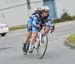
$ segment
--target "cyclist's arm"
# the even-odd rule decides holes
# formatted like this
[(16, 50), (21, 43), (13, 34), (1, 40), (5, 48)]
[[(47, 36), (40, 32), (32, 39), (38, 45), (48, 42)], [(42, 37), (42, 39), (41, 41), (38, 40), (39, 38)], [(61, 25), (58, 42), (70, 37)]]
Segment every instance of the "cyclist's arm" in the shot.
[(39, 22), (37, 17), (34, 17), (33, 20), (33, 26), (37, 27), (37, 26)]
[(32, 20), (33, 21), (31, 17), (30, 17), (28, 21), (27, 27), (28, 26), (29, 28), (32, 24)]
[(52, 24), (50, 18), (48, 21), (48, 26), (50, 27), (51, 33), (54, 32), (55, 28), (56, 27)]
[(47, 24), (50, 28), (52, 24), (51, 21), (50, 17), (49, 16), (47, 20)]

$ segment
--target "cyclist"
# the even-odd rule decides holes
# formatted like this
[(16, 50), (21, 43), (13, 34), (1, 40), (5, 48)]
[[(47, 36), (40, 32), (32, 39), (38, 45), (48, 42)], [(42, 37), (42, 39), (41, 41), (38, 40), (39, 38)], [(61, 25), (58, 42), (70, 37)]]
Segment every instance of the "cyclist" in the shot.
[(30, 17), (27, 24), (27, 29), (26, 27), (27, 32), (25, 36), (23, 48), (23, 51), (26, 52), (26, 44), (30, 42), (29, 41), (32, 33), (31, 29), (32, 31), (32, 26), (31, 28), (33, 19), (34, 15), (35, 16), (39, 17), (40, 12), (40, 8), (38, 7), (34, 9), (36, 10), (33, 11), (35, 11)]
[[(45, 24), (44, 29), (45, 27), (44, 34), (46, 34), (47, 35), (50, 29), (51, 23), (49, 13), (49, 7), (47, 6), (45, 6), (41, 8), (41, 15), (39, 19), (37, 18), (39, 17), (34, 16), (33, 19), (32, 26), (33, 24), (32, 29), (32, 34), (30, 40), (29, 53), (32, 53), (33, 52), (34, 44), (35, 40), (38, 35), (39, 30), (40, 28), (41, 30), (42, 25)], [(38, 29), (38, 28), (39, 28), (39, 29)]]

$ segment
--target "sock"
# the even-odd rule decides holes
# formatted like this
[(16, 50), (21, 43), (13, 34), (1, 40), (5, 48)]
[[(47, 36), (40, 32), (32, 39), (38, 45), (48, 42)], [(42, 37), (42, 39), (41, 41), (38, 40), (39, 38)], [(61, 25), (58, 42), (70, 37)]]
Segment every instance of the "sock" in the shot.
[(26, 43), (24, 43), (24, 48), (26, 45)]
[(33, 49), (34, 47), (35, 46), (31, 43), (33, 42), (30, 42), (29, 51)]
[(30, 49), (32, 48), (32, 43), (30, 42), (29, 50)]
[(24, 44), (25, 47), (28, 42), (29, 44), (29, 41), (25, 43)]

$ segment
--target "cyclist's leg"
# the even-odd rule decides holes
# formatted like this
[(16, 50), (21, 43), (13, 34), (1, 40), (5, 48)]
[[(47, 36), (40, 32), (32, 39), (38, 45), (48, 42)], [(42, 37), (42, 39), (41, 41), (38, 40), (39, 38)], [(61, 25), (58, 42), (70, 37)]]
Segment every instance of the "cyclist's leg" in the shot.
[(46, 26), (45, 25), (44, 34), (46, 34), (47, 35), (50, 29), (50, 27)]
[(29, 43), (31, 35), (32, 34), (31, 31), (27, 31), (25, 34), (24, 43), (23, 47), (23, 51), (26, 52), (26, 47), (27, 43)]
[(32, 30), (31, 28), (32, 22), (32, 18), (30, 17), (27, 24), (26, 31), (28, 33), (25, 33), (25, 37), (24, 41), (25, 45), (30, 39)]
[[(33, 50), (33, 49), (35, 42), (36, 38), (38, 35), (38, 29), (37, 28), (33, 28), (32, 31), (31, 40), (30, 38), (30, 43), (29, 52), (32, 52)], [(32, 48), (32, 49), (31, 50), (31, 48)]]
[(32, 42), (32, 45), (34, 45), (36, 37), (37, 37), (38, 33), (39, 32), (33, 32), (31, 37), (30, 42)]
[(27, 32), (26, 34), (25, 32), (24, 43), (26, 43), (30, 41), (30, 39), (32, 33), (31, 32)]
[(23, 48), (23, 51), (26, 52), (26, 49), (27, 45), (26, 47), (27, 43), (29, 43), (30, 39), (32, 32), (31, 34), (32, 30), (30, 28), (32, 27), (30, 27), (32, 24), (32, 18), (29, 18), (26, 30), (27, 32), (25, 35)]
[(51, 22), (49, 20), (48, 22), (44, 24), (46, 25), (45, 28), (44, 33), (47, 35), (50, 30), (50, 28)]

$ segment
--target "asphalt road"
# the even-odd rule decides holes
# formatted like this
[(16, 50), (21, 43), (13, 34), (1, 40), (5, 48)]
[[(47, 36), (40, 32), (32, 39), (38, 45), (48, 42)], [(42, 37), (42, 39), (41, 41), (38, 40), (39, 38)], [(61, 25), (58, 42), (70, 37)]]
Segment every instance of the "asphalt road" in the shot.
[(41, 59), (37, 59), (35, 54), (29, 55), (31, 54), (25, 55), (27, 56), (23, 55), (22, 48), (23, 42), (25, 31), (26, 30), (20, 30), (9, 32), (5, 37), (1, 37), (0, 35), (0, 64), (75, 64), (75, 49), (71, 49), (70, 47), (66, 47), (64, 44), (64, 42), (69, 34), (74, 33), (75, 33), (75, 21), (71, 22), (69, 22), (56, 24), (56, 29), (54, 33), (52, 34), (49, 33), (48, 37), (49, 35), (49, 42), (48, 46), (47, 51), (43, 59), (39, 60)]

